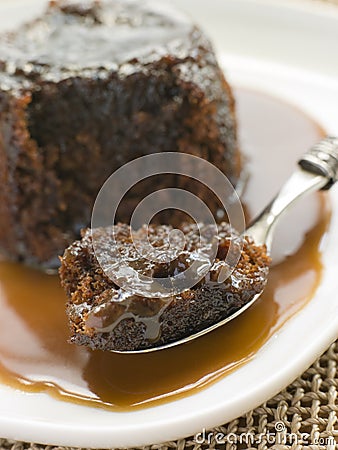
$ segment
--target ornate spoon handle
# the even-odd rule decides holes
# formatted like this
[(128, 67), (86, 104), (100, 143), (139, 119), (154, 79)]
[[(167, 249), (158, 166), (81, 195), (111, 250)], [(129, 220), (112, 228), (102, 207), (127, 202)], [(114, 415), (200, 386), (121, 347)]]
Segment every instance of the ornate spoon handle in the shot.
[(299, 167), (284, 185), (276, 196), (246, 230), (243, 234), (252, 237), (256, 244), (266, 245), (268, 250), (270, 250), (275, 226), (281, 215), (299, 198), (308, 193), (321, 189), (327, 190), (337, 181), (338, 175), (338, 138), (334, 137), (327, 137), (315, 145), (298, 161)]

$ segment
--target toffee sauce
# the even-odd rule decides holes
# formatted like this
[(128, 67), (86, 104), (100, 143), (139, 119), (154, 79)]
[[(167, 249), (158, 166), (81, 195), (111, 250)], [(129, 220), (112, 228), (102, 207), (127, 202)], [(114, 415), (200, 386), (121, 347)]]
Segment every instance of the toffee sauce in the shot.
[[(324, 193), (316, 193), (300, 202), (282, 222), (277, 231), (273, 253), (274, 262), (266, 289), (259, 301), (237, 319), (217, 330), (192, 342), (163, 351), (139, 355), (123, 355), (80, 348), (66, 343), (69, 335), (65, 313), (65, 295), (56, 276), (47, 275), (15, 263), (0, 262), (0, 379), (2, 383), (29, 392), (45, 392), (56, 398), (76, 403), (115, 410), (128, 410), (168, 401), (196, 392), (250, 360), (264, 344), (284, 323), (310, 300), (320, 282), (322, 272), (321, 257), (321, 241), (328, 228), (330, 217), (330, 208)], [(293, 170), (298, 157), (324, 135), (321, 128), (299, 110), (274, 98), (255, 92), (240, 89), (235, 92), (237, 101), (241, 147), (248, 156), (247, 165), (250, 176), (243, 198), (249, 216), (253, 218), (271, 198)]]

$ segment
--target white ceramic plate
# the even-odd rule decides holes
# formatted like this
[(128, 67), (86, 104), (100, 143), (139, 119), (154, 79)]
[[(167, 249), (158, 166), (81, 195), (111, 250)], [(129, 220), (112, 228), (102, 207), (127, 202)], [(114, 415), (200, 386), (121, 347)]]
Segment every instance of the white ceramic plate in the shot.
[[(69, 446), (90, 447), (129, 447), (176, 439), (228, 421), (263, 402), (283, 388), (312, 363), (338, 335), (338, 304), (337, 287), (338, 254), (335, 249), (338, 235), (338, 187), (330, 193), (334, 207), (331, 229), (327, 238), (324, 256), (325, 274), (316, 295), (304, 309), (285, 324), (281, 330), (261, 349), (253, 360), (206, 389), (192, 396), (163, 405), (135, 412), (115, 413), (57, 401), (43, 394), (28, 394), (0, 385), (0, 436), (14, 439)], [(183, 9), (191, 10), (191, 14), (209, 32), (222, 55), (230, 80), (235, 84), (265, 91), (281, 97), (307, 111), (332, 134), (338, 134), (338, 63), (336, 45), (338, 41), (338, 8), (312, 1), (208, 0), (175, 0)], [(43, 2), (34, 0), (0, 0), (0, 28), (7, 28), (39, 11)]]

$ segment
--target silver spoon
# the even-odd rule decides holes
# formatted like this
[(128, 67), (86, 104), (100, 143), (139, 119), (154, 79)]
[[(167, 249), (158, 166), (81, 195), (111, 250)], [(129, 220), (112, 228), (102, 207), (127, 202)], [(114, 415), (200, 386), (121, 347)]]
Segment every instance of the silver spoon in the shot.
[[(275, 227), (281, 215), (288, 210), (291, 205), (306, 194), (319, 190), (327, 190), (338, 180), (338, 137), (327, 137), (314, 146), (299, 160), (297, 169), (283, 186), (275, 197), (261, 213), (241, 235), (251, 237), (257, 245), (266, 245), (268, 253), (270, 253)], [(247, 303), (228, 317), (196, 333), (178, 340), (161, 346), (132, 351), (114, 351), (118, 353), (146, 353), (165, 349), (191, 341), (216, 329), (236, 318), (250, 307), (262, 294), (263, 290), (258, 293)]]

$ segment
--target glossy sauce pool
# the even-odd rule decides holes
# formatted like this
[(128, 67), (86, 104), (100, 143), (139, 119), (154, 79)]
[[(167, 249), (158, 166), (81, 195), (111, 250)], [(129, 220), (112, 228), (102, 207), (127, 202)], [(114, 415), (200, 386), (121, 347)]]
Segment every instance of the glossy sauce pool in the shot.
[[(277, 232), (273, 253), (275, 263), (271, 271), (267, 288), (259, 301), (236, 320), (209, 334), (185, 345), (159, 352), (139, 355), (119, 355), (77, 347), (67, 343), (68, 333), (65, 311), (65, 298), (57, 277), (43, 274), (16, 264), (0, 262), (0, 379), (2, 383), (28, 392), (46, 392), (54, 397), (72, 402), (115, 410), (124, 410), (153, 405), (196, 392), (250, 360), (279, 327), (311, 299), (320, 281), (322, 271), (320, 245), (329, 223), (330, 215), (328, 201), (323, 194), (317, 193), (303, 201), (285, 218)], [(270, 199), (294, 168), (298, 157), (322, 136), (322, 131), (315, 123), (301, 112), (287, 104), (261, 94), (244, 90), (236, 90), (241, 145), (248, 157), (247, 165), (250, 177), (243, 199), (250, 217), (254, 216)]]

